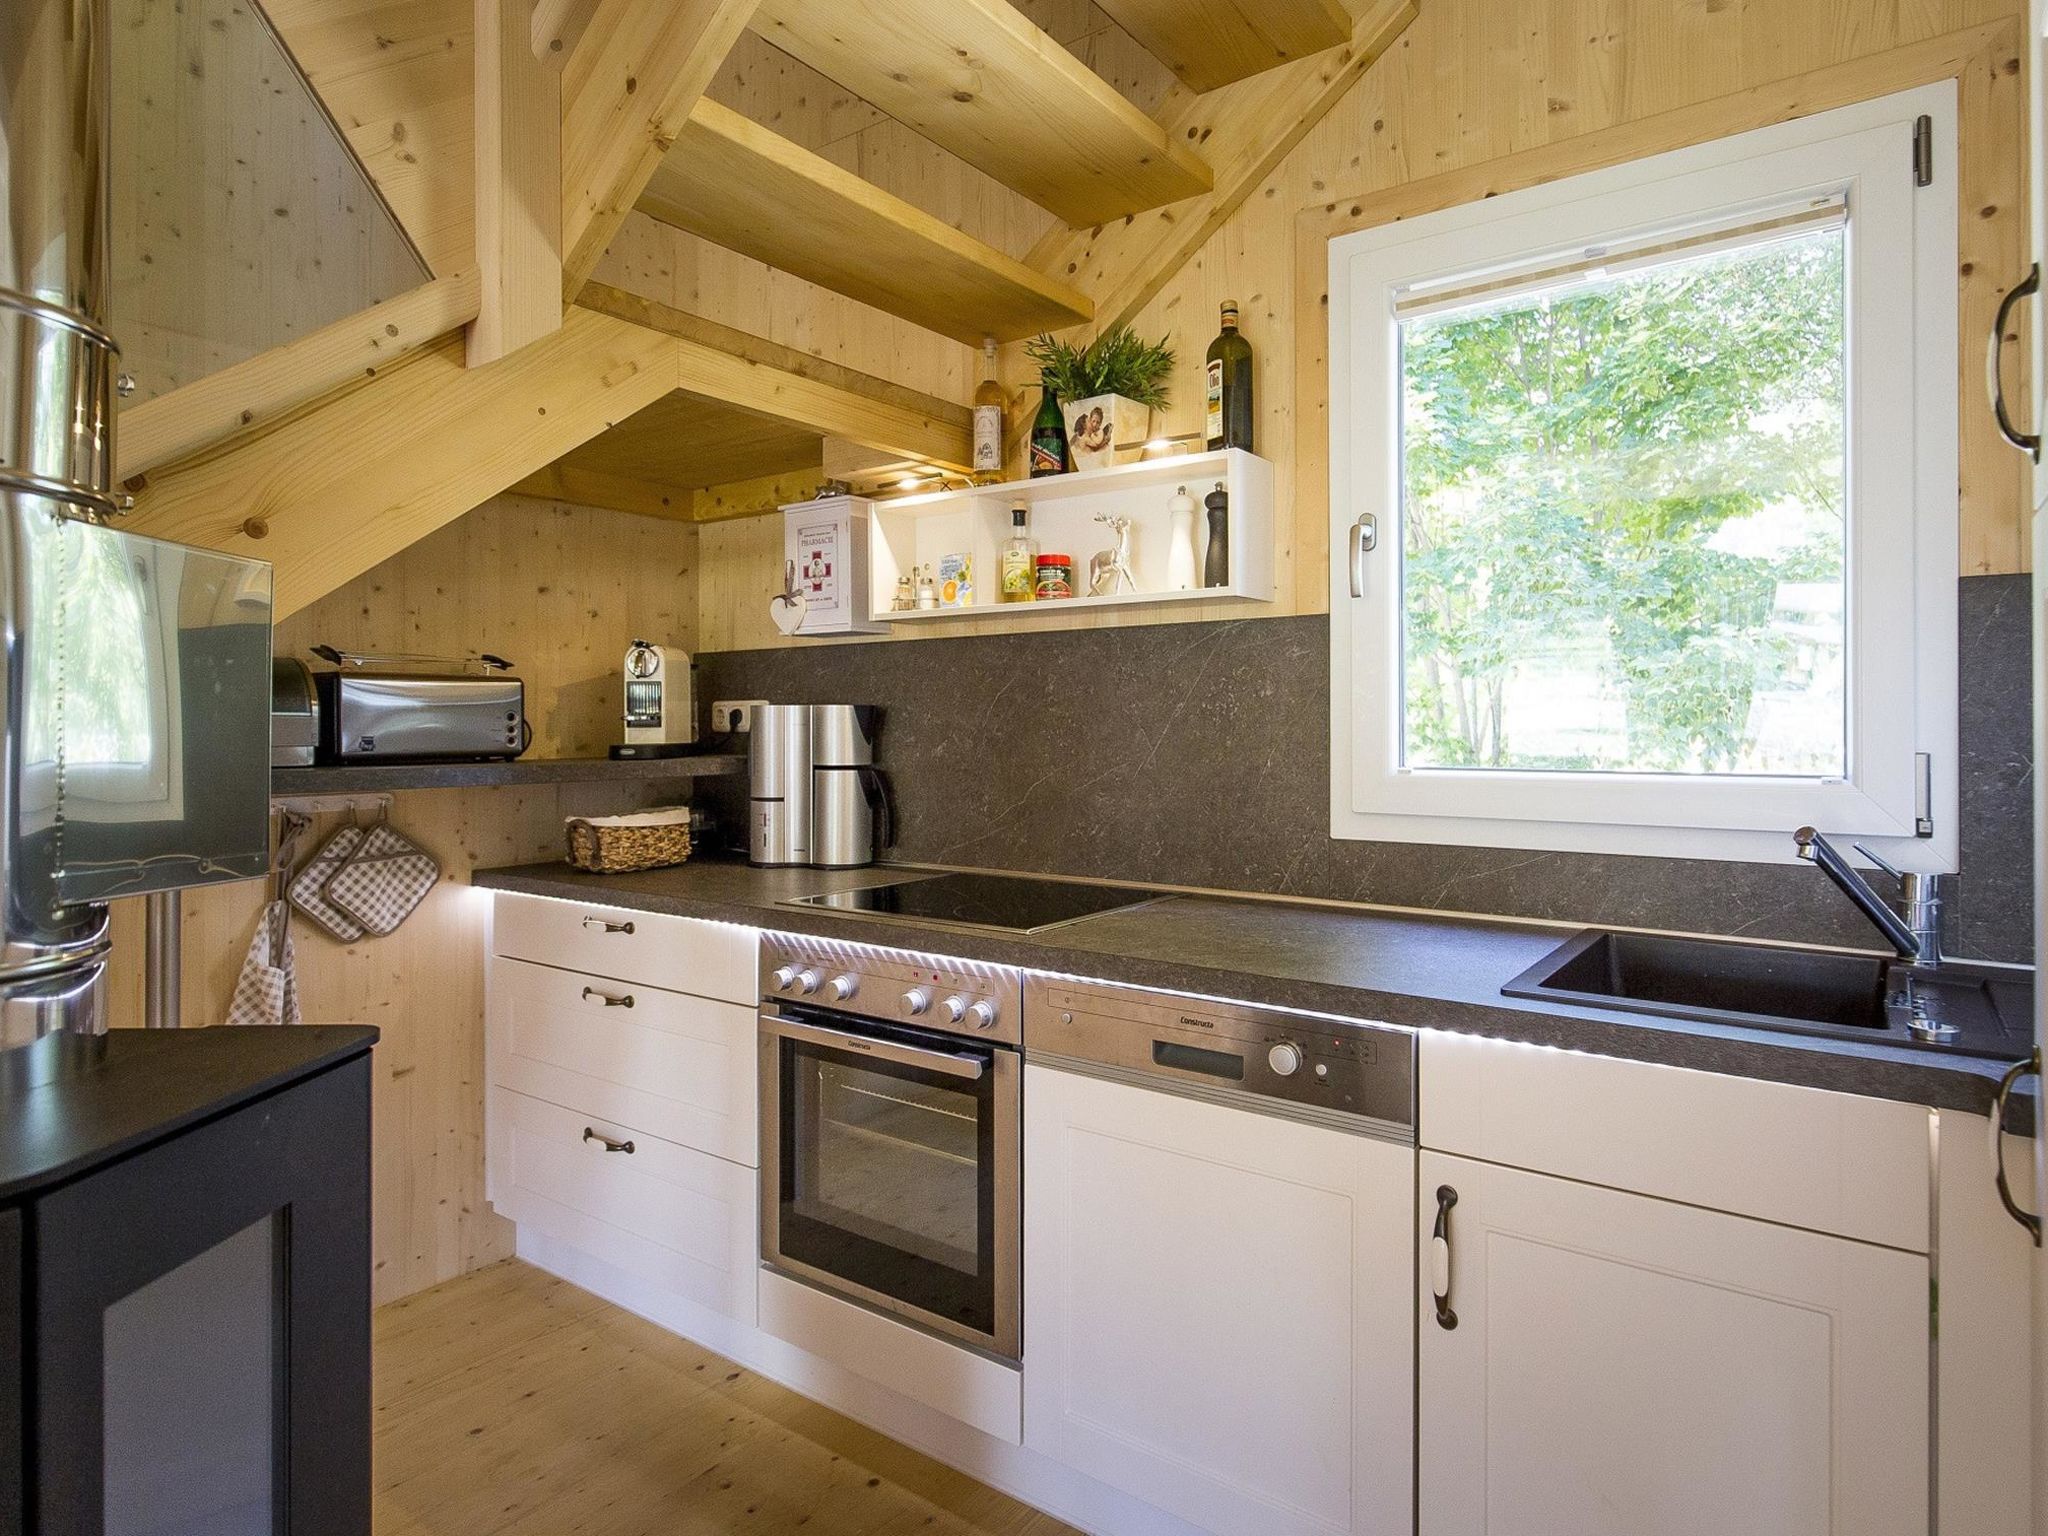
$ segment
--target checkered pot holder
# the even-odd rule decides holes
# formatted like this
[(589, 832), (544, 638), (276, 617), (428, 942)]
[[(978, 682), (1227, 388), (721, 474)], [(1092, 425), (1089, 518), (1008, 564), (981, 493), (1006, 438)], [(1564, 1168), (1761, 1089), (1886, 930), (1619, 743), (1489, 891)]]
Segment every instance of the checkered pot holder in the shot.
[(434, 858), (388, 825), (380, 822), (365, 833), (355, 850), (327, 882), (324, 892), (326, 903), (359, 926), (361, 931), (378, 938), (391, 934), (416, 908), (440, 879), (440, 868)]
[(341, 942), (351, 943), (364, 937), (365, 930), (362, 924), (330, 903), (326, 895), (328, 883), (356, 852), (367, 835), (364, 829), (350, 822), (335, 831), (290, 882), (289, 896), (292, 906), (329, 936)]

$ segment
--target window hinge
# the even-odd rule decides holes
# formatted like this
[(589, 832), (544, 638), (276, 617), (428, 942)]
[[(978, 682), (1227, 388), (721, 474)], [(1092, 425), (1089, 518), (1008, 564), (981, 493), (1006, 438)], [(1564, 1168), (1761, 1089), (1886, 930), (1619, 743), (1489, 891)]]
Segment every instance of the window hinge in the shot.
[(1915, 184), (1921, 188), (1932, 185), (1934, 172), (1933, 159), (1933, 122), (1930, 115), (1922, 115), (1916, 121), (1913, 134), (1912, 155)]
[(1931, 838), (1935, 835), (1931, 809), (1932, 805), (1931, 754), (1918, 752), (1915, 757), (1915, 798), (1916, 802), (1915, 823), (1915, 835), (1919, 838)]

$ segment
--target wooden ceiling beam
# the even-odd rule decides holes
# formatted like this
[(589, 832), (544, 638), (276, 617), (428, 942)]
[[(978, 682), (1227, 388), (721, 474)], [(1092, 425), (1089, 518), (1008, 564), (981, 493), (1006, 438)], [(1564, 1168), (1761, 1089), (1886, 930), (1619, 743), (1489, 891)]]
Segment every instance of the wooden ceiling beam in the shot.
[(475, 0), (475, 235), (481, 290), (479, 313), (466, 332), (466, 358), (471, 367), (488, 364), (557, 329), (562, 319), (561, 213), (562, 209), (561, 74), (533, 54), (531, 0)]
[(682, 388), (831, 436), (839, 436), (904, 457), (963, 470), (972, 466), (970, 408), (841, 365), (608, 285), (591, 283), (578, 304), (673, 337), (688, 350), (678, 379)]
[(1168, 105), (1167, 129), (1185, 141), (1201, 143), (1216, 175), (1212, 191), (1123, 221), (1082, 231), (1051, 231), (1027, 259), (1035, 268), (1072, 282), (1094, 298), (1096, 333), (1130, 322), (1195, 255), (1306, 135), (1396, 41), (1418, 14), (1417, 0), (1369, 0), (1346, 44), (1202, 96), (1184, 95)]
[(773, 514), (783, 506), (810, 500), (815, 496), (823, 475), (818, 467), (711, 486), (696, 494), (694, 517), (697, 522), (720, 522)]
[(696, 493), (688, 488), (667, 486), (619, 475), (608, 474), (558, 462), (545, 467), (508, 487), (509, 493), (680, 521), (693, 520)]
[(591, 310), (575, 309), (556, 332), (485, 369), (465, 368), (461, 338), (452, 334), (369, 381), (261, 430), (143, 477), (128, 527), (162, 537), (268, 560), (276, 567), (276, 616), (285, 618), (677, 387), (675, 339)]
[(837, 0), (764, 0), (754, 28), (763, 38), (957, 156), (1076, 226), (1102, 222), (1197, 195), (1212, 185), (1211, 171), (1201, 158), (1082, 63), (1007, 0), (891, 0), (854, 9)]
[(572, 51), (561, 76), (563, 298), (573, 300), (596, 267), (611, 239), (685, 125), (691, 111), (753, 14), (756, 0), (600, 0), (583, 42)]
[(529, 41), (536, 58), (559, 68), (566, 64), (597, 13), (599, 0), (534, 0)]
[(480, 279), (474, 269), (443, 277), (150, 400), (122, 408), (116, 427), (116, 474), (126, 479), (272, 422), (344, 386), (373, 379), (409, 353), (467, 324), (479, 311)]
[(942, 220), (723, 106), (702, 99), (640, 198), (639, 210), (655, 219), (970, 345), (991, 334), (1004, 341), (1087, 321), (1094, 309), (1084, 294), (971, 237)]

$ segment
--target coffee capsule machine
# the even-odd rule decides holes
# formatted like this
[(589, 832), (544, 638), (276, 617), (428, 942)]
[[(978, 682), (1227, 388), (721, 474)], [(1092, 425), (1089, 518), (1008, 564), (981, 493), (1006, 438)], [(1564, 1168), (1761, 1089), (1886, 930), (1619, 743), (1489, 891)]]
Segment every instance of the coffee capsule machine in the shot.
[(885, 779), (872, 760), (881, 711), (872, 705), (755, 705), (750, 724), (749, 862), (762, 867), (858, 868), (874, 862), (878, 848), (893, 843), (893, 822)]
[(690, 657), (686, 651), (635, 639), (625, 654), (623, 666), (624, 742), (609, 749), (613, 759), (633, 760), (682, 756), (690, 751), (697, 735)]

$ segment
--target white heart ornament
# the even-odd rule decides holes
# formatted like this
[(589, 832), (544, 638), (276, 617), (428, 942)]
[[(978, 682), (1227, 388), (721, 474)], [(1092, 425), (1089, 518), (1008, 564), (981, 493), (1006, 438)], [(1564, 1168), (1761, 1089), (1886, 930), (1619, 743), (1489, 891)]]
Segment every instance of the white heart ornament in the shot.
[(785, 636), (795, 636), (803, 624), (807, 609), (807, 601), (801, 590), (776, 594), (771, 599), (771, 618), (780, 632)]

